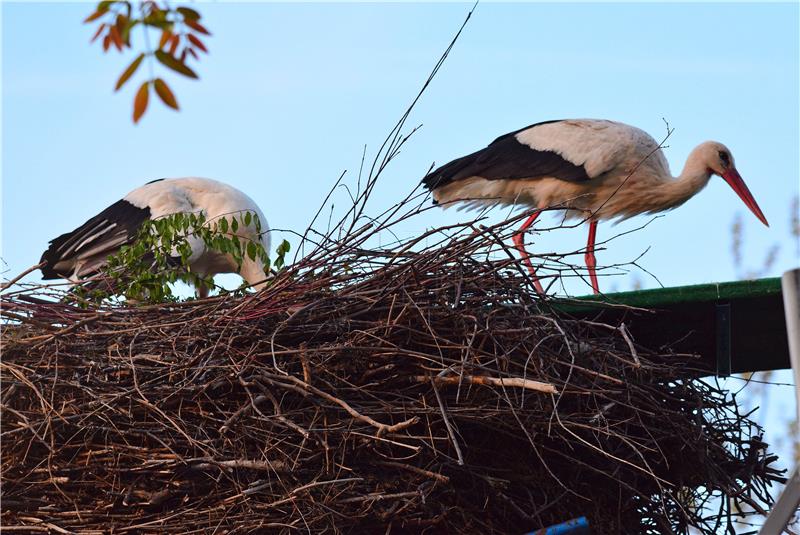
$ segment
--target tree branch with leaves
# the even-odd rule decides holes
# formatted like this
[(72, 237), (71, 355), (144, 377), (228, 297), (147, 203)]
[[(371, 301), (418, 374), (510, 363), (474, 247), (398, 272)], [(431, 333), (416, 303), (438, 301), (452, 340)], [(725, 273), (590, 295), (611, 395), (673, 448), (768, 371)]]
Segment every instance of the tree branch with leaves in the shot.
[[(170, 108), (178, 111), (179, 105), (175, 95), (163, 77), (156, 75), (158, 68), (166, 68), (167, 72), (176, 73), (188, 78), (197, 79), (196, 71), (186, 63), (191, 59), (199, 61), (201, 52), (208, 55), (208, 49), (202, 39), (211, 35), (201, 21), (201, 14), (194, 9), (184, 6), (171, 7), (165, 2), (146, 0), (135, 2), (124, 0), (105, 0), (98, 3), (94, 11), (85, 19), (84, 23), (98, 23), (92, 42), (99, 40), (104, 52), (114, 49), (120, 53), (140, 51), (119, 77), (115, 85), (115, 91), (119, 91), (140, 69), (142, 64), (147, 64), (148, 74), (135, 93), (133, 105), (133, 120), (136, 124), (148, 110), (151, 88), (163, 103)], [(132, 45), (139, 42), (133, 39), (134, 30), (138, 25), (141, 29), (141, 47)], [(156, 48), (151, 46), (151, 33), (161, 32)]]

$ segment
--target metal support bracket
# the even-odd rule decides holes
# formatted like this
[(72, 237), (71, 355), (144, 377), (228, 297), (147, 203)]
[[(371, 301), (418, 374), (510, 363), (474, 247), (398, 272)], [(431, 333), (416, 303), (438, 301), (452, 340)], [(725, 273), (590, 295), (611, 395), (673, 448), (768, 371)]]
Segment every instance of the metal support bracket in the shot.
[(731, 373), (731, 303), (720, 303), (716, 305), (716, 347), (717, 377), (728, 377)]

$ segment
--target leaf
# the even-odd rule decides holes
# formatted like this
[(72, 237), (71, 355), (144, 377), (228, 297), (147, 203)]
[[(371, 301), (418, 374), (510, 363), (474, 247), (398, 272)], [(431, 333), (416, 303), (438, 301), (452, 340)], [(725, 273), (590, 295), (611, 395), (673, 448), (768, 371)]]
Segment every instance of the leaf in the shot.
[(141, 53), (126, 69), (121, 75), (117, 82), (115, 87), (115, 91), (117, 91), (128, 81), (138, 68), (142, 62), (146, 54)]
[(247, 254), (249, 258), (253, 261), (255, 260), (256, 256), (256, 246), (254, 242), (253, 241), (249, 241), (247, 245)]
[(130, 40), (130, 36), (132, 29), (141, 22), (138, 20), (133, 20), (126, 25), (121, 32), (121, 36), (124, 43), (127, 47), (131, 48)]
[(173, 35), (170, 30), (166, 29), (165, 28), (162, 32), (162, 33), (158, 47), (159, 49), (163, 49), (166, 44), (170, 41)]
[(133, 120), (136, 124), (145, 112), (147, 108), (149, 97), (149, 82), (144, 82), (140, 87), (134, 99), (134, 105)]
[(250, 226), (252, 219), (252, 213), (250, 212), (246, 212), (244, 220), (245, 226)]
[[(171, 27), (172, 23), (167, 18), (167, 12), (157, 7), (153, 7), (149, 13), (142, 20), (144, 24), (161, 29), (167, 29)], [(154, 2), (152, 5), (156, 5)]]
[(93, 13), (92, 13), (82, 22), (88, 23), (93, 21), (103, 16), (109, 9), (110, 5), (106, 3), (101, 2)]
[(82, 22), (87, 23), (88, 23), (93, 21), (99, 18), (103, 15), (104, 15), (104, 12), (96, 11), (91, 14)]
[(117, 26), (112, 25), (109, 29), (109, 34), (111, 37), (112, 42), (120, 52), (121, 50), (122, 52), (123, 42)]
[(169, 50), (169, 54), (174, 56), (175, 53), (180, 40), (180, 36), (176, 34), (172, 36)]
[(207, 48), (206, 47), (201, 40), (194, 35), (192, 34), (187, 34), (187, 37), (190, 42), (195, 46), (202, 51), (207, 54), (208, 52)]
[(237, 220), (234, 215), (234, 217), (232, 217), (231, 226), (232, 232), (236, 233), (238, 230), (239, 224)]
[(176, 99), (174, 95), (164, 80), (159, 78), (154, 81), (154, 88), (157, 94), (164, 103), (168, 106), (178, 111), (179, 107)]
[(108, 49), (111, 43), (111, 36), (110, 32), (105, 35), (105, 36), (103, 40), (103, 49), (105, 53)]
[(106, 25), (104, 22), (102, 25), (101, 23), (93, 37), (91, 38), (90, 43), (92, 43), (100, 36), (104, 29), (105, 29)]
[(187, 19), (195, 21), (199, 20), (201, 17), (200, 13), (190, 8), (186, 7), (176, 7), (176, 11), (183, 15), (184, 19)]
[(222, 233), (227, 233), (228, 229), (228, 223), (227, 219), (223, 217), (223, 218), (220, 219), (219, 225)]
[(118, 14), (117, 16), (115, 25), (123, 41), (125, 41), (124, 36), (129, 25), (129, 21), (128, 17), (123, 14)]
[(157, 60), (165, 66), (187, 77), (197, 79), (198, 77), (194, 71), (171, 55), (161, 50), (156, 50), (154, 54)]
[(198, 22), (194, 20), (189, 19), (185, 19), (184, 22), (186, 25), (198, 32), (207, 35), (211, 35), (209, 31), (202, 25)]

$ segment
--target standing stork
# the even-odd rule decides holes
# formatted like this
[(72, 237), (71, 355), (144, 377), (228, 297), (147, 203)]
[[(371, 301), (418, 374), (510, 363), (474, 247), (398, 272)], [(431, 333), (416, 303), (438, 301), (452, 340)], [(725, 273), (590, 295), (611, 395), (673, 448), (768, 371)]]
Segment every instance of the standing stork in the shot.
[(569, 217), (586, 219), (590, 224), (585, 259), (594, 293), (599, 293), (594, 252), (597, 222), (602, 219), (623, 218), (672, 209), (682, 204), (705, 187), (712, 175), (719, 175), (727, 182), (759, 220), (768, 226), (768, 222), (737, 170), (730, 150), (719, 142), (707, 141), (697, 146), (690, 154), (680, 175), (674, 179), (659, 144), (646, 132), (626, 124), (605, 120), (580, 119), (541, 122), (499, 137), (486, 148), (447, 163), (425, 176), (422, 183), (432, 192), (435, 204), (445, 204), (462, 201), (473, 207), (488, 204), (527, 205), (537, 209), (523, 224), (512, 239), (530, 273), (538, 293), (544, 293), (524, 245), (524, 234), (545, 207), (565, 208)]
[[(240, 225), (233, 235), (262, 244), (265, 250), (269, 250), (269, 230), (263, 214), (255, 202), (242, 192), (224, 183), (204, 178), (174, 178), (155, 180), (135, 189), (76, 229), (53, 239), (41, 258), (43, 279), (67, 278), (76, 281), (95, 275), (107, 264), (108, 257), (117, 253), (122, 246), (133, 244), (142, 225), (148, 220), (180, 213), (203, 213), (206, 218), (206, 225), (213, 225), (219, 217), (241, 217), (246, 211), (257, 215), (261, 223), (261, 233), (257, 232), (255, 225)], [(221, 273), (238, 273), (257, 290), (264, 286), (266, 277), (263, 264), (258, 256), (252, 261), (246, 254), (239, 270), (231, 255), (207, 249), (202, 239), (191, 235), (186, 238), (193, 249), (188, 261), (191, 270), (204, 278)], [(199, 298), (208, 296), (208, 287), (202, 286), (196, 289)]]

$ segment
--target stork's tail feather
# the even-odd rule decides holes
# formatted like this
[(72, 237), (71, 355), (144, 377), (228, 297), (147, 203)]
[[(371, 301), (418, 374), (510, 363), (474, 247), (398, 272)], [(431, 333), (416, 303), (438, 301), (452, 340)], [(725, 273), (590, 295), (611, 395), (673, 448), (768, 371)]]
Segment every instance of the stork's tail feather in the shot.
[(149, 207), (140, 208), (123, 199), (110, 206), (73, 231), (59, 236), (50, 242), (48, 249), (43, 254), (40, 261), (45, 262), (41, 269), (44, 280), (62, 278), (85, 277), (97, 272), (109, 255), (117, 252), (120, 246), (131, 242), (143, 222), (150, 217)]
[(473, 165), (481, 151), (467, 155), (454, 160), (436, 169), (424, 177), (422, 181), (426, 188), (431, 191), (451, 183), (463, 170)]
[(41, 255), (40, 262), (46, 262), (40, 269), (44, 280), (49, 280), (63, 278), (67, 278), (71, 275), (71, 271), (56, 270), (55, 266), (61, 259), (58, 250), (69, 240), (73, 233), (71, 232), (57, 237), (51, 241), (47, 250)]

